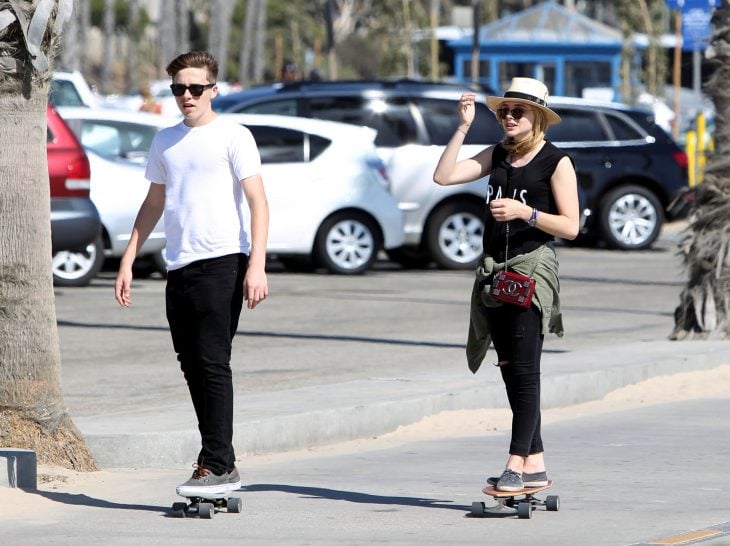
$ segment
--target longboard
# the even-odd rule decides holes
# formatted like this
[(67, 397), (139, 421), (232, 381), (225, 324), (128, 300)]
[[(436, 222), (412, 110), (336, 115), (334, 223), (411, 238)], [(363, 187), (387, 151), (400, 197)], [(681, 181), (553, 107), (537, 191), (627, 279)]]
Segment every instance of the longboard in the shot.
[(171, 510), (172, 516), (184, 518), (190, 516), (196, 516), (206, 519), (211, 519), (216, 512), (216, 509), (221, 509), (225, 508), (228, 513), (240, 513), (242, 510), (242, 499), (239, 497), (229, 497), (218, 495), (208, 497), (200, 496), (192, 496), (180, 495), (189, 500), (186, 502), (174, 502)]
[(476, 501), (472, 503), (471, 515), (477, 517), (500, 517), (517, 516), (521, 518), (531, 518), (533, 510), (539, 507), (544, 507), (548, 511), (558, 511), (560, 503), (558, 495), (549, 495), (543, 500), (536, 498), (535, 494), (548, 489), (552, 486), (552, 481), (548, 481), (547, 485), (543, 486), (526, 488), (518, 491), (498, 491), (495, 486), (487, 485), (481, 490), (487, 495), (493, 497), (497, 504), (493, 506), (487, 506), (484, 502)]

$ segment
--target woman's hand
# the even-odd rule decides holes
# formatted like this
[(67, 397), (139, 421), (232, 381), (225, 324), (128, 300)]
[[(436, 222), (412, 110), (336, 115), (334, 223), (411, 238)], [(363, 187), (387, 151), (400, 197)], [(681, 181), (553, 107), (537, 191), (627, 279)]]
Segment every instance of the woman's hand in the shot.
[(460, 122), (459, 129), (464, 131), (468, 130), (474, 119), (475, 115), (475, 105), (476, 95), (472, 92), (465, 92), (460, 98), (458, 111), (459, 109)]
[(519, 219), (528, 221), (532, 213), (532, 208), (517, 200), (509, 198), (501, 198), (493, 200), (489, 203), (490, 212), (496, 221), (503, 222)]

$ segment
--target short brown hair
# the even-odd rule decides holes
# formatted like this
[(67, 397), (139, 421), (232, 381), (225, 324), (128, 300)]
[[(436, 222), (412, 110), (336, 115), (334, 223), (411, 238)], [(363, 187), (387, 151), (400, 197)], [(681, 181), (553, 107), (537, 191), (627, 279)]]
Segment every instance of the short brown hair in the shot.
[(214, 57), (210, 53), (203, 51), (193, 51), (179, 55), (166, 67), (166, 72), (173, 78), (180, 71), (186, 68), (202, 68), (207, 70), (207, 78), (209, 83), (214, 83), (217, 81), (218, 69), (218, 63)]

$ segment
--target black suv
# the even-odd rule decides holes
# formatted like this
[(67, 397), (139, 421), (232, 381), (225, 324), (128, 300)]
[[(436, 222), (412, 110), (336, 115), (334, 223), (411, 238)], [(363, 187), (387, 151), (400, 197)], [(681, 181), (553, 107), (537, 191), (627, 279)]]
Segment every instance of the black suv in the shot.
[[(297, 82), (254, 88), (216, 98), (212, 104), (218, 112), (238, 112), (304, 116), (370, 126), (379, 131), (376, 141), (391, 178), (391, 188), (404, 213), (406, 246), (388, 255), (404, 265), (422, 265), (431, 260), (446, 268), (473, 268), (481, 253), (486, 178), (464, 185), (441, 187), (432, 182), (433, 170), (458, 121), (456, 106), (459, 96), (469, 86), (460, 84), (441, 84), (408, 80), (370, 81)], [(687, 156), (655, 122), (650, 111), (613, 103), (590, 102), (581, 99), (556, 97), (549, 104), (562, 118), (562, 123), (549, 129), (548, 138), (571, 155), (576, 165), (580, 189), (584, 239), (602, 239), (610, 246), (623, 249), (639, 249), (649, 247), (658, 236), (665, 217), (674, 201), (687, 190)], [(463, 155), (467, 156), (501, 140), (502, 128), (484, 102), (489, 90), (478, 90), (477, 117), (464, 143)]]

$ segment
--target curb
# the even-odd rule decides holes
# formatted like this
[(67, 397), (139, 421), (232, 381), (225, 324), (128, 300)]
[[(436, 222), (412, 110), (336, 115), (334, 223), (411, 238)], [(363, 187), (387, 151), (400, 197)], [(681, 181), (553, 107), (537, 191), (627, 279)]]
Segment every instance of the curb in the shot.
[[(377, 436), (443, 411), (504, 407), (508, 405), (499, 374), (489, 374), (490, 369), (482, 369), (476, 377), (471, 375), (464, 364), (442, 373), (400, 378), (375, 378), (331, 385), (307, 387), (240, 398), (234, 421), (234, 441), (238, 456), (281, 452)], [(613, 346), (543, 356), (542, 407), (547, 408), (572, 405), (600, 399), (613, 390), (654, 377), (682, 372), (710, 369), (730, 362), (728, 342), (700, 341), (662, 341)], [(87, 417), (74, 419), (101, 467), (166, 467), (189, 464), (199, 450), (199, 433), (194, 427), (194, 415), (189, 405), (118, 415)]]

